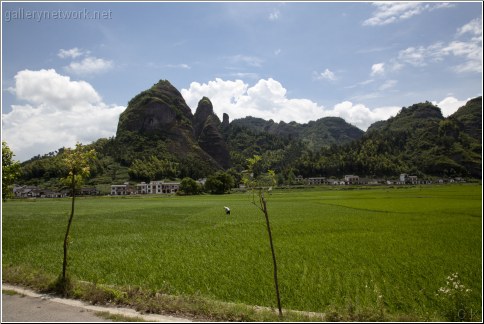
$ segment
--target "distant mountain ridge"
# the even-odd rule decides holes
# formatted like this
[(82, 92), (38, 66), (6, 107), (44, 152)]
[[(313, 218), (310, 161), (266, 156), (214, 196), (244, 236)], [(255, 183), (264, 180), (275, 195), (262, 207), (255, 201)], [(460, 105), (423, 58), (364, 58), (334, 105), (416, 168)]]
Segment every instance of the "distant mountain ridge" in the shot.
[[(235, 129), (241, 128), (256, 134), (267, 133), (284, 142), (296, 140), (301, 141), (314, 151), (323, 147), (338, 144), (345, 144), (362, 137), (364, 132), (336, 117), (329, 117), (305, 124), (266, 121), (259, 118), (247, 117), (228, 122), (229, 116), (224, 116), (225, 124), (223, 124), (213, 110), (213, 106), (209, 98), (203, 97), (199, 102), (195, 114), (192, 113), (178, 90), (167, 80), (160, 80), (157, 84), (135, 96), (129, 103), (127, 109), (120, 115), (116, 136), (121, 148), (120, 154), (127, 154), (131, 158), (120, 158), (127, 164), (132, 161), (136, 151), (140, 159), (145, 159), (154, 154), (160, 158), (164, 157), (181, 162), (187, 159), (195, 163), (206, 162), (202, 169), (229, 168), (232, 164), (229, 148), (231, 143), (229, 134)], [(137, 146), (141, 141), (145, 146), (151, 144), (157, 147), (156, 153), (150, 150), (146, 152)], [(255, 143), (246, 142), (247, 147)]]
[[(357, 174), (363, 176), (393, 176), (400, 173), (413, 173), (420, 176), (466, 176), (478, 178), (482, 177), (482, 97), (472, 99), (447, 118), (442, 117), (441, 109), (429, 102), (420, 103), (404, 108), (394, 117), (374, 123), (365, 132), (337, 117), (325, 117), (305, 124), (268, 121), (251, 116), (230, 121), (229, 116), (223, 113), (222, 122), (215, 113), (210, 98), (201, 97), (194, 115), (178, 90), (168, 80), (161, 80), (150, 88), (133, 97), (119, 119), (116, 136), (109, 139), (101, 139), (90, 145), (98, 151), (100, 159), (93, 171), (93, 184), (131, 180), (135, 181), (163, 177), (204, 177), (219, 170), (232, 168), (233, 172), (240, 172), (245, 169), (247, 159), (255, 154), (262, 156), (263, 168), (276, 170), (281, 179), (293, 179), (294, 175), (311, 176), (338, 176), (344, 174)], [(59, 176), (60, 149), (58, 153), (35, 158), (23, 163), (23, 179), (32, 183), (51, 179)]]
[(457, 176), (468, 176), (476, 178), (482, 178), (482, 96), (469, 101), (452, 115), (446, 118), (442, 116), (441, 109), (429, 102), (420, 103), (407, 107), (403, 107), (397, 115), (386, 120), (377, 122), (370, 126), (362, 138), (351, 143), (334, 152), (327, 152), (326, 161), (326, 168), (320, 168), (319, 173), (334, 172), (336, 167), (330, 162), (336, 160), (341, 161), (338, 168), (344, 172), (353, 172), (366, 175), (382, 176), (400, 173), (413, 173), (423, 177), (427, 175), (444, 177)]
[(348, 143), (363, 136), (364, 132), (358, 128), (348, 123), (343, 119), (339, 117), (326, 117), (303, 124), (295, 122), (286, 123), (282, 121), (276, 124), (273, 120), (267, 121), (263, 119), (249, 116), (244, 118), (234, 120), (231, 125), (235, 127), (244, 127), (254, 132), (259, 133), (266, 132), (270, 134), (296, 140), (301, 140), (309, 145), (309, 149), (318, 150), (322, 147), (335, 144), (339, 145)]
[(415, 130), (428, 124), (437, 121), (443, 120), (444, 118), (440, 109), (429, 102), (415, 104), (407, 108), (403, 107), (397, 115), (386, 120), (377, 122), (371, 125), (367, 130), (368, 133), (376, 130), (381, 131), (385, 129), (393, 131), (406, 130)]

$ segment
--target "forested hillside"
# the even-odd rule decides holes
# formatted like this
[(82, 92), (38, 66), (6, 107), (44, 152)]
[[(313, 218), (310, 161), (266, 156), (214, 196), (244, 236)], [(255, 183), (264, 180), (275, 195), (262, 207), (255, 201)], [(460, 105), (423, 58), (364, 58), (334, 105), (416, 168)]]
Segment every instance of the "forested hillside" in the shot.
[[(108, 139), (100, 139), (90, 145), (98, 152), (98, 159), (93, 167), (90, 181), (92, 185), (189, 177), (196, 179), (210, 175), (219, 170), (229, 170), (234, 175), (246, 169), (246, 159), (256, 154), (262, 156), (263, 168), (275, 170), (281, 183), (289, 183), (297, 176), (309, 177), (316, 176), (338, 177), (348, 173), (371, 177), (394, 177), (401, 173), (409, 173), (424, 177), (455, 176), (481, 178), (482, 152), (482, 97), (474, 98), (448, 118), (444, 118), (439, 108), (429, 102), (419, 103), (402, 109), (395, 117), (372, 124), (365, 133), (340, 118), (329, 117), (303, 124), (268, 121), (258, 118), (250, 117), (229, 121), (229, 117), (224, 113), (223, 123), (215, 114), (210, 99), (205, 97), (200, 100), (196, 113), (192, 114), (180, 93), (165, 79), (134, 97), (120, 117), (116, 136)], [(48, 186), (59, 186), (58, 179), (64, 172), (61, 166), (62, 149), (34, 158), (22, 164), (21, 184), (40, 184)]]
[(482, 122), (482, 96), (470, 101), (453, 115), (448, 118), (443, 117), (439, 108), (428, 102), (413, 105), (408, 108), (404, 107), (396, 116), (384, 121), (377, 122), (368, 129), (364, 136), (360, 139), (339, 147), (324, 148), (316, 153), (311, 153), (303, 157), (296, 163), (295, 167), (302, 175), (341, 175), (351, 173), (376, 177), (384, 177), (404, 173), (411, 173), (422, 177), (427, 176), (445, 177), (450, 176), (457, 176), (481, 178), (482, 152), (481, 136)]

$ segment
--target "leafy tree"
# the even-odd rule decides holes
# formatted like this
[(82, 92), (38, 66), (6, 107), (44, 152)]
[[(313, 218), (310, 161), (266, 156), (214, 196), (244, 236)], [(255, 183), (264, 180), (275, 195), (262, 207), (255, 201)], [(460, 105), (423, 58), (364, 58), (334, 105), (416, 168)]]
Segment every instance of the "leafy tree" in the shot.
[(11, 197), (13, 193), (12, 190), (12, 186), (20, 174), (20, 166), (19, 162), (13, 160), (14, 155), (8, 146), (6, 142), (2, 141), (2, 200), (5, 202), (7, 198)]
[(181, 181), (180, 186), (180, 192), (187, 195), (195, 195), (199, 194), (201, 190), (201, 186), (194, 179), (187, 177), (186, 177)]
[(235, 182), (233, 177), (228, 173), (221, 171), (219, 171), (214, 174), (208, 177), (205, 185), (205, 189), (213, 194), (222, 194), (229, 191), (233, 187)]
[(128, 172), (130, 177), (135, 180), (139, 180), (147, 182), (167, 178), (176, 178), (179, 173), (178, 168), (178, 163), (163, 159), (159, 160), (156, 156), (152, 156), (146, 160), (140, 160), (138, 159), (134, 160)]
[(75, 197), (76, 189), (80, 188), (85, 178), (87, 178), (90, 174), (90, 165), (95, 158), (96, 153), (95, 149), (87, 150), (81, 143), (77, 143), (75, 149), (66, 148), (63, 160), (65, 168), (68, 173), (67, 177), (63, 179), (64, 183), (70, 187), (72, 197), (71, 212), (68, 222), (63, 245), (64, 249), (62, 275), (59, 283), (64, 295), (67, 296), (69, 283), (66, 275), (67, 267), (67, 260), (70, 228), (72, 223), (75, 207)]
[(277, 273), (277, 265), (270, 224), (267, 203), (264, 193), (272, 191), (272, 186), (276, 185), (276, 176), (274, 171), (270, 170), (263, 174), (259, 174), (256, 178), (253, 171), (259, 168), (257, 164), (261, 162), (262, 158), (256, 154), (252, 158), (247, 159), (248, 165), (248, 171), (244, 180), (246, 186), (252, 190), (252, 202), (257, 208), (261, 210), (265, 217), (268, 236), (271, 250), (273, 265), (273, 273), (279, 316), (282, 317), (282, 312)]

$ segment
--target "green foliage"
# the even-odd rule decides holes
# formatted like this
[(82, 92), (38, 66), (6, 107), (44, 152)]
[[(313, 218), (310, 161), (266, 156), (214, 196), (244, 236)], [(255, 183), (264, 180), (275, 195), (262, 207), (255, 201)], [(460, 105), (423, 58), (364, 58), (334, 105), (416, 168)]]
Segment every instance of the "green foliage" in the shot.
[[(457, 272), (460, 283), (470, 290), (467, 301), (474, 314), (473, 321), (480, 321), (482, 305), (482, 185), (469, 185), (422, 186), (399, 188), (386, 187), (357, 190), (329, 187), (301, 190), (274, 190), (268, 201), (279, 267), (283, 308), (329, 314), (333, 310), (344, 320), (363, 316), (373, 310), (374, 317), (379, 314), (379, 295), (386, 319), (413, 318), (415, 322), (445, 321), (437, 291), (446, 286), (445, 277)], [(220, 301), (270, 307), (275, 305), (271, 263), (266, 230), (260, 214), (248, 205), (247, 194), (174, 196), (169, 199), (148, 196), (124, 199), (103, 197), (85, 198), (76, 208), (76, 223), (72, 230), (73, 241), (70, 246), (70, 275), (74, 280), (101, 284), (112, 287), (137, 287), (151, 295), (200, 296)], [(59, 246), (66, 216), (64, 210), (71, 206), (68, 199), (39, 199), (35, 201), (15, 200), (3, 205), (2, 222), (2, 275), (4, 282), (16, 282), (30, 285), (41, 277), (54, 281), (59, 272)], [(230, 206), (234, 217), (227, 218), (221, 208), (225, 205)]]
[(472, 309), (471, 291), (471, 290), (462, 284), (457, 273), (452, 273), (451, 275), (447, 276), (445, 285), (439, 288), (436, 294), (440, 309), (443, 316), (449, 321), (464, 321), (468, 322), (473, 320), (473, 315), (476, 311)]
[(174, 179), (178, 177), (179, 173), (179, 164), (168, 160), (159, 160), (156, 156), (152, 156), (147, 160), (134, 160), (130, 167), (128, 172), (131, 179), (135, 180), (148, 182), (167, 178)]
[(62, 160), (64, 169), (67, 171), (67, 176), (63, 180), (63, 181), (67, 187), (68, 185), (73, 192), (77, 189), (81, 188), (83, 183), (86, 178), (90, 176), (91, 166), (96, 157), (96, 153), (94, 149), (90, 149), (78, 142), (75, 149), (67, 148), (64, 151)]
[[(480, 178), (482, 160), (481, 153), (481, 143), (467, 134), (465, 127), (461, 127), (455, 118), (444, 119), (441, 114), (440, 109), (427, 102), (402, 109), (398, 115), (371, 127), (361, 139), (339, 147), (333, 146), (314, 153), (305, 153), (295, 162), (295, 168), (302, 176), (341, 176), (345, 174), (357, 174), (361, 176), (378, 177), (394, 177), (401, 173), (413, 173), (421, 177), (428, 176), (439, 177), (456, 176)], [(476, 115), (473, 123), (479, 123)], [(472, 129), (478, 127), (468, 126)]]
[(115, 143), (116, 150), (112, 156), (123, 166), (131, 166), (134, 160), (147, 160), (153, 156), (154, 156), (160, 159), (165, 159), (174, 160), (174, 156), (168, 151), (166, 138), (150, 138), (132, 131), (125, 130), (116, 136)]
[(466, 105), (457, 110), (454, 114), (448, 117), (457, 123), (460, 129), (466, 133), (471, 137), (475, 139), (480, 143), (482, 140), (482, 96), (469, 100)]
[[(272, 191), (272, 186), (276, 184), (276, 179), (275, 172), (269, 169), (266, 174), (260, 174), (256, 179), (254, 172), (254, 170), (262, 160), (260, 156), (256, 155), (246, 160), (248, 165), (245, 181), (246, 186), (252, 190), (252, 202), (264, 215), (266, 223), (266, 227), (271, 250), (273, 266), (273, 274), (277, 304), (278, 308), (278, 313), (281, 318), (283, 317), (281, 302), (279, 288), (277, 264), (271, 229), (267, 204), (265, 196), (264, 187), (269, 185), (268, 192)], [(257, 190), (258, 201), (256, 201), (254, 191)]]
[(56, 286), (61, 288), (65, 298), (70, 294), (70, 289), (71, 285), (69, 276), (67, 275), (68, 257), (68, 246), (70, 242), (70, 237), (69, 235), (75, 209), (75, 201), (76, 189), (80, 189), (85, 179), (90, 175), (90, 166), (96, 155), (95, 149), (88, 149), (80, 143), (76, 143), (76, 149), (71, 149), (69, 148), (65, 149), (63, 160), (64, 166), (67, 171), (67, 177), (62, 180), (66, 185), (70, 187), (72, 199), (71, 211), (64, 239), (63, 249), (64, 248), (62, 273), (57, 282)]
[[(241, 180), (240, 172), (246, 168), (247, 159), (259, 154), (262, 159), (254, 169), (255, 177), (269, 169), (276, 171), (280, 184), (294, 184), (294, 176), (313, 177), (317, 176), (340, 177), (346, 174), (356, 174), (362, 177), (396, 178), (400, 173), (410, 173), (421, 177), (461, 177), (482, 178), (482, 96), (471, 100), (450, 117), (444, 119), (439, 108), (428, 102), (416, 104), (402, 110), (395, 117), (373, 124), (364, 135), (356, 128), (346, 123), (340, 118), (325, 118), (306, 124), (276, 122), (250, 117), (235, 120), (221, 131), (228, 147), (233, 168), (229, 172), (238, 184)], [(125, 182), (129, 180), (140, 181), (162, 177), (171, 177), (199, 179), (213, 174), (220, 169), (206, 156), (197, 143), (189, 141), (190, 127), (185, 128), (180, 124), (178, 128), (179, 134), (169, 136), (162, 132), (148, 136), (137, 131), (120, 128), (116, 138), (100, 139), (89, 146), (98, 151), (98, 158), (91, 168), (91, 174), (87, 181), (90, 185), (106, 185)], [(57, 151), (35, 157), (21, 165), (21, 174), (19, 181), (23, 184), (38, 185), (57, 190), (62, 186), (57, 179), (66, 175), (62, 165), (63, 147)], [(134, 98), (130, 104), (137, 105), (145, 100), (165, 100), (167, 105), (176, 105), (182, 114), (187, 108), (183, 102), (175, 102), (178, 95), (166, 81), (162, 81), (150, 90)], [(120, 125), (137, 116), (124, 115), (120, 119)]]
[(202, 190), (201, 186), (198, 182), (191, 178), (187, 177), (186, 177), (184, 178), (183, 178), (180, 184), (180, 190), (181, 194), (188, 195), (195, 195), (200, 194)]
[(205, 190), (213, 194), (223, 194), (229, 191), (234, 187), (235, 183), (234, 178), (228, 173), (221, 171), (219, 171), (214, 174), (208, 177), (205, 183)]
[(16, 161), (13, 160), (14, 155), (8, 146), (6, 142), (2, 141), (2, 199), (4, 202), (13, 195), (13, 187), (15, 180), (19, 177), (20, 173), (20, 164)]
[(118, 126), (118, 136), (120, 130), (126, 122), (141, 117), (136, 112), (136, 107), (144, 107), (150, 104), (155, 103), (167, 106), (174, 111), (178, 120), (191, 126), (191, 122), (187, 114), (191, 109), (179, 99), (183, 96), (166, 80), (160, 80), (158, 83), (154, 84), (151, 88), (140, 93), (133, 98), (128, 103), (128, 108), (121, 114)]

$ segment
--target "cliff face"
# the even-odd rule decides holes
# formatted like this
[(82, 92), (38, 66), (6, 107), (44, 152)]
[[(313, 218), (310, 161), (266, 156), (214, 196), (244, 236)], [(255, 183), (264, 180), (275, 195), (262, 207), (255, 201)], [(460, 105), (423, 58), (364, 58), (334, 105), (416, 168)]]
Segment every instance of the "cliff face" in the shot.
[(117, 136), (121, 135), (127, 131), (136, 133), (154, 138), (162, 138), (179, 136), (183, 133), (191, 130), (191, 124), (192, 116), (190, 108), (188, 107), (180, 93), (167, 81), (160, 81), (148, 90), (142, 92), (136, 96), (130, 101), (126, 110), (121, 114), (118, 125)]
[(140, 93), (129, 102), (127, 108), (120, 116), (116, 135), (116, 139), (122, 149), (121, 155), (124, 157), (123, 161), (128, 164), (135, 159), (146, 159), (152, 155), (191, 165), (194, 169), (207, 170), (214, 170), (220, 168), (219, 163), (200, 147), (194, 135), (193, 121), (194, 117), (179, 91), (167, 81), (162, 80), (149, 89)]
[(201, 148), (206, 152), (224, 169), (230, 167), (230, 156), (228, 148), (220, 131), (221, 127), (221, 123), (218, 117), (214, 113), (211, 101), (208, 98), (204, 97), (199, 102), (193, 121), (194, 129), (194, 134)]

